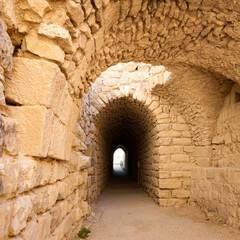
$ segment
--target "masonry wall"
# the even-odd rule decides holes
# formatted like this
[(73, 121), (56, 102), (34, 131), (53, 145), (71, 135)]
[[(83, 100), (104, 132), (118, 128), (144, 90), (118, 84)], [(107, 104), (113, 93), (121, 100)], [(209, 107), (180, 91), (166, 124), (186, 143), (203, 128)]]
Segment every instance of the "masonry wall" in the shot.
[(198, 202), (211, 219), (215, 216), (219, 220), (237, 228), (240, 228), (239, 195), (240, 179), (239, 156), (239, 112), (239, 85), (235, 84), (230, 92), (226, 97), (218, 118), (212, 143), (212, 167), (204, 168), (198, 168), (194, 169), (192, 179), (193, 177), (193, 183), (192, 192), (194, 200)]
[[(96, 104), (90, 104), (88, 111), (92, 114), (79, 117), (79, 109), (82, 105), (80, 99), (100, 74), (110, 66), (119, 62), (142, 61), (167, 65), (167, 71), (156, 71), (149, 80), (153, 93), (167, 100), (171, 107), (174, 106), (187, 123), (195, 148), (195, 160), (197, 166), (192, 175), (192, 199), (207, 211), (215, 212), (224, 221), (237, 227), (239, 220), (238, 167), (238, 103), (230, 104), (230, 109), (225, 108), (220, 112), (225, 98), (232, 86), (232, 80), (239, 83), (239, 3), (235, 1), (107, 1), (79, 1), (13, 0), (0, 0), (0, 171), (0, 239), (73, 239), (81, 226), (87, 213), (88, 205), (101, 191), (106, 182), (107, 177), (106, 164), (101, 163), (105, 155), (99, 148), (102, 141), (95, 138), (96, 130), (92, 120), (99, 112)], [(157, 195), (157, 176), (149, 180), (148, 173), (143, 173), (143, 181), (146, 189), (154, 199), (172, 199), (177, 198), (173, 188), (163, 186), (161, 191), (163, 195)], [(131, 97), (139, 101), (146, 99), (146, 95), (141, 84), (133, 91), (127, 83), (121, 90), (127, 97), (132, 90)], [(102, 102), (111, 98), (119, 97), (119, 91), (113, 90), (108, 98), (96, 91)], [(157, 164), (150, 166), (152, 162), (149, 157), (145, 168), (156, 176)], [(182, 180), (180, 190), (187, 190), (187, 178)], [(206, 181), (212, 191), (207, 194), (203, 185)], [(164, 168), (160, 178), (166, 174), (168, 179), (169, 168)], [(163, 200), (164, 204), (171, 204), (176, 200)], [(186, 150), (181, 146), (181, 154), (187, 155)], [(146, 157), (150, 155), (150, 150), (146, 147)], [(215, 182), (219, 189), (215, 197)], [(185, 201), (187, 197), (178, 197)], [(157, 138), (156, 131), (152, 135)], [(175, 137), (171, 137), (171, 145)], [(175, 110), (169, 110), (174, 115)], [(170, 121), (171, 129), (174, 123)], [(192, 158), (189, 151), (190, 163)], [(232, 196), (226, 199), (227, 194)], [(172, 75), (168, 78), (168, 72)]]
[[(12, 59), (13, 47), (5, 25), (0, 18), (0, 113), (0, 231), (0, 239), (74, 239), (82, 225), (85, 218), (89, 211), (87, 201), (87, 184), (90, 159), (82, 151), (85, 149), (77, 149), (76, 145), (72, 145), (72, 139), (74, 135), (78, 136), (79, 130), (74, 128), (78, 112), (77, 104), (68, 92), (66, 80), (56, 64), (37, 59), (17, 58)], [(9, 94), (6, 101), (5, 95), (7, 91)], [(9, 1), (4, 3), (8, 5)]]

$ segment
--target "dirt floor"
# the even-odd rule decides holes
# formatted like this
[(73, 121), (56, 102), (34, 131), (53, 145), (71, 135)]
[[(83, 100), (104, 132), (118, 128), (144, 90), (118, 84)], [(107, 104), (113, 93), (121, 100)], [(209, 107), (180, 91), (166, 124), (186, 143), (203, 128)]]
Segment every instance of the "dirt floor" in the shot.
[(136, 187), (136, 184), (132, 182), (120, 174), (120, 176), (113, 177), (96, 204), (92, 209), (95, 216), (89, 219), (90, 228), (92, 232), (87, 240), (174, 240), (240, 240), (240, 231), (226, 226), (221, 223), (216, 223), (209, 221), (207, 221), (205, 215), (196, 207), (190, 206), (182, 208), (172, 208), (174, 207), (164, 208), (160, 207), (155, 203), (141, 189)]

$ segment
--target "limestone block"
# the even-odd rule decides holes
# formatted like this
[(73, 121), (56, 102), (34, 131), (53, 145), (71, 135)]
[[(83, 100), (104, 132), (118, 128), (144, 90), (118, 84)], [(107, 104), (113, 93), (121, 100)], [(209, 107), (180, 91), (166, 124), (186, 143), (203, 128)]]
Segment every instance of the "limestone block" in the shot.
[(56, 161), (52, 163), (51, 172), (51, 177), (49, 182), (51, 183), (55, 183), (58, 179), (59, 180), (63, 179), (67, 177), (69, 173), (69, 168), (68, 164), (60, 163), (57, 161)]
[(174, 189), (176, 190), (172, 190), (172, 194), (173, 198), (189, 198), (190, 196), (190, 192), (189, 190), (181, 189)]
[(6, 30), (7, 30), (6, 27), (5, 23), (0, 19), (0, 30), (1, 28), (0, 37), (0, 53), (1, 57), (0, 61), (0, 65), (1, 75), (0, 73), (1, 78), (3, 78), (3, 74), (2, 70), (9, 72), (11, 71), (12, 67), (12, 58), (13, 48), (11, 40)]
[(72, 148), (73, 148), (77, 151), (85, 151), (87, 150), (87, 146), (80, 140), (75, 136), (73, 136)]
[(103, 28), (101, 28), (95, 33), (94, 33), (93, 37), (95, 41), (95, 45), (96, 53), (98, 53), (103, 46), (104, 44), (104, 32)]
[(65, 146), (64, 159), (66, 160), (70, 160), (71, 158), (72, 146), (73, 136), (73, 132), (69, 130), (66, 131), (65, 142)]
[(109, 30), (118, 19), (119, 19), (120, 15), (120, 1), (116, 2), (110, 2), (104, 10), (104, 14), (105, 28), (105, 33), (109, 31)]
[(0, 194), (3, 195), (7, 196), (12, 194), (12, 193), (17, 191), (19, 183), (19, 177), (20, 167), (18, 163), (10, 163), (8, 164), (2, 164), (0, 165), (1, 183), (1, 192)]
[(67, 130), (66, 126), (62, 124), (58, 118), (54, 118), (53, 120), (52, 131), (50, 138), (50, 144), (48, 152), (48, 156), (56, 159), (60, 159), (65, 160), (65, 147), (66, 140)]
[(182, 181), (178, 179), (162, 179), (160, 180), (159, 181), (159, 187), (165, 189), (172, 189), (181, 188), (182, 184)]
[(181, 131), (188, 130), (188, 126), (186, 124), (182, 124), (177, 123), (173, 124), (172, 128), (174, 129), (172, 130)]
[(27, 0), (27, 2), (31, 10), (35, 13), (41, 17), (43, 17), (43, 16), (46, 11), (46, 10), (50, 9), (50, 6), (46, 0)]
[(91, 157), (86, 156), (79, 152), (76, 152), (76, 153), (72, 155), (72, 162), (73, 162), (76, 170), (79, 171), (83, 169), (89, 168), (91, 165)]
[(1, 221), (0, 228), (0, 239), (3, 240), (7, 240), (8, 238), (9, 228), (12, 217), (13, 211), (13, 202), (8, 202), (6, 203), (0, 204), (0, 223)]
[(0, 104), (6, 105), (4, 104), (6, 104), (5, 100), (4, 87), (1, 81), (0, 82)]
[(40, 216), (36, 219), (38, 224), (39, 234), (39, 239), (41, 240), (45, 240), (46, 238), (50, 233), (50, 228), (52, 217), (50, 213), (48, 212), (45, 213), (41, 216)]
[(133, 16), (137, 14), (141, 9), (142, 5), (142, 0), (132, 0), (132, 3), (131, 8), (129, 14), (129, 16)]
[(183, 153), (183, 147), (173, 146), (160, 146), (158, 149), (159, 156), (160, 155), (168, 155), (175, 154), (179, 154)]
[(66, 83), (65, 78), (56, 64), (41, 60), (22, 58), (16, 57), (13, 62), (14, 66), (13, 70), (6, 81), (5, 88), (6, 97), (9, 101), (17, 103), (23, 105), (43, 105), (50, 108), (55, 112), (59, 109), (59, 102), (62, 96), (62, 91)]
[(68, 120), (67, 125), (69, 130), (74, 132), (75, 127), (77, 120), (77, 119), (79, 115), (79, 108), (73, 101), (73, 103), (70, 109), (70, 113), (68, 117)]
[(171, 198), (172, 197), (171, 192), (170, 190), (164, 190), (158, 189), (158, 197), (161, 198)]
[(1, 114), (0, 115), (0, 158), (3, 154), (4, 147), (5, 141), (5, 132), (4, 125), (4, 121)]
[(66, 7), (69, 15), (75, 25), (78, 26), (84, 21), (84, 13), (82, 9), (81, 4), (77, 3), (72, 0), (67, 0), (66, 3)]
[(74, 107), (73, 99), (72, 98), (68, 90), (68, 85), (67, 83), (63, 89), (62, 88), (61, 98), (59, 98), (58, 107), (57, 109), (56, 107), (56, 114), (59, 118), (61, 122), (65, 125), (68, 125), (69, 121), (69, 120), (71, 117), (72, 108)]
[(171, 177), (176, 178), (180, 177), (189, 178), (191, 177), (191, 171), (171, 171)]
[(18, 154), (19, 148), (19, 146), (16, 133), (16, 123), (14, 119), (7, 117), (4, 118), (5, 137), (5, 150), (10, 154), (14, 156)]
[(52, 130), (51, 132), (53, 117), (53, 113), (45, 107), (39, 106), (22, 106), (20, 107), (9, 107), (8, 109), (10, 116), (14, 118), (17, 122), (17, 134), (21, 152), (26, 155), (42, 157), (46, 157), (50, 143), (51, 136)]
[(73, 221), (75, 218), (75, 212), (73, 209), (61, 222), (56, 228), (53, 233), (54, 240), (63, 239), (64, 235), (72, 231), (72, 227)]
[(84, 56), (75, 70), (73, 75), (69, 80), (69, 82), (74, 91), (76, 95), (79, 94), (80, 90), (84, 89), (84, 86), (81, 80), (81, 76), (84, 76), (86, 73), (88, 66), (88, 64), (85, 56)]
[(189, 155), (185, 154), (173, 154), (171, 158), (172, 162), (176, 162), (180, 163), (185, 162), (189, 162), (190, 160)]
[(65, 200), (57, 202), (57, 204), (51, 208), (50, 212), (52, 216), (51, 226), (50, 227), (52, 233), (53, 231), (60, 222), (61, 224), (62, 219), (67, 215), (68, 211), (68, 205), (67, 200)]
[(86, 42), (85, 54), (87, 62), (90, 62), (92, 58), (93, 54), (94, 56), (95, 50), (95, 44), (94, 39), (92, 36), (89, 40), (88, 38), (87, 44)]
[(160, 137), (180, 137), (181, 135), (182, 134), (178, 131), (171, 130), (169, 131), (162, 131), (157, 135)]
[(54, 40), (41, 36), (40, 36), (35, 32), (33, 31), (28, 34), (25, 37), (23, 41), (22, 50), (24, 51), (28, 51), (39, 56), (40, 57), (46, 58), (57, 62), (58, 63), (63, 63), (64, 61), (65, 54), (63, 50), (61, 48)]
[(45, 240), (50, 233), (50, 228), (51, 218), (52, 218), (50, 214), (48, 213), (46, 213), (28, 222), (27, 227), (20, 233), (21, 239), (26, 240)]
[(82, 141), (85, 142), (86, 138), (86, 135), (84, 131), (80, 125), (80, 124), (78, 121), (75, 126), (75, 133), (78, 138)]
[(16, 17), (14, 9), (14, 0), (1, 0), (0, 5), (0, 10), (1, 16), (8, 27), (10, 29), (16, 27), (17, 22), (16, 21)]
[(98, 9), (102, 7), (102, 0), (93, 0), (93, 4), (94, 4), (97, 9), (98, 7)]
[(80, 184), (82, 184), (82, 178), (80, 174), (76, 172), (71, 174), (68, 177), (62, 181), (59, 181), (57, 182), (58, 200), (60, 200), (64, 199), (72, 193), (79, 185)]
[(80, 204), (83, 215), (84, 216), (86, 216), (89, 212), (90, 211), (88, 203), (84, 201), (82, 201), (81, 204)]
[(11, 222), (9, 228), (9, 234), (11, 235), (15, 235), (19, 234), (22, 229), (26, 227), (28, 218), (32, 210), (32, 196), (24, 195), (26, 196), (21, 196), (17, 198), (17, 199), (13, 201), (13, 209)]
[(33, 190), (33, 193), (37, 196), (34, 198), (33, 205), (33, 209), (37, 214), (46, 212), (48, 210), (56, 203), (58, 195), (57, 188), (57, 186), (55, 185), (47, 185)]
[(187, 200), (185, 199), (172, 198), (170, 199), (159, 199), (158, 202), (159, 200), (159, 205), (163, 207), (178, 206), (184, 206), (187, 202)]
[(208, 146), (200, 146), (195, 148), (196, 159), (196, 163), (200, 166), (205, 167), (211, 166), (211, 160), (212, 148)]
[(69, 31), (58, 25), (54, 24), (47, 24), (43, 23), (39, 26), (38, 33), (39, 34), (45, 36), (48, 38), (57, 40), (57, 41), (62, 48), (68, 53), (72, 53), (74, 50), (73, 48), (71, 36), (70, 37)]

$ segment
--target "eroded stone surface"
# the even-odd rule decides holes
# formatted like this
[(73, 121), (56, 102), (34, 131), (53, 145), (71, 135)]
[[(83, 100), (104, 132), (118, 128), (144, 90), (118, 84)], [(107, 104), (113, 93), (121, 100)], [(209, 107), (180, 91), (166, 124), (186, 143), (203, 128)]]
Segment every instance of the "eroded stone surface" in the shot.
[[(239, 227), (239, 180), (239, 139), (238, 113), (239, 89), (229, 79), (239, 83), (239, 3), (235, 1), (124, 1), (95, 0), (77, 1), (28, 0), (12, 1), (0, 0), (0, 43), (0, 97), (1, 121), (6, 123), (4, 134), (2, 123), (0, 134), (0, 210), (1, 214), (0, 239), (8, 239), (11, 235), (13, 239), (74, 239), (89, 209), (86, 201), (91, 202), (101, 191), (107, 179), (106, 165), (104, 165), (104, 138), (112, 132), (104, 126), (100, 132), (93, 120), (109, 123), (111, 114), (117, 114), (119, 105), (131, 107), (131, 111), (126, 113), (132, 125), (152, 121), (154, 115), (154, 124), (148, 127), (149, 132), (146, 136), (143, 130), (135, 131), (142, 144), (138, 153), (146, 156), (145, 161), (141, 161), (141, 184), (154, 200), (162, 206), (182, 205), (189, 201), (195, 201), (207, 212), (213, 212), (230, 225)], [(120, 64), (103, 74), (100, 86), (89, 92), (90, 86), (104, 70), (117, 62), (141, 61), (163, 66), (128, 64), (123, 74), (124, 66)], [(14, 207), (17, 199), (23, 199), (22, 205), (29, 203), (28, 199), (33, 197), (32, 192), (40, 199), (32, 210)], [(81, 114), (79, 118), (79, 99), (88, 92), (89, 96), (83, 98)], [(40, 187), (45, 187), (49, 195), (44, 197)], [(14, 49), (13, 71), (11, 73), (13, 49)], [(96, 142), (96, 133), (100, 133), (100, 138)], [(52, 195), (49, 189), (57, 191)], [(59, 201), (55, 202), (57, 193)]]

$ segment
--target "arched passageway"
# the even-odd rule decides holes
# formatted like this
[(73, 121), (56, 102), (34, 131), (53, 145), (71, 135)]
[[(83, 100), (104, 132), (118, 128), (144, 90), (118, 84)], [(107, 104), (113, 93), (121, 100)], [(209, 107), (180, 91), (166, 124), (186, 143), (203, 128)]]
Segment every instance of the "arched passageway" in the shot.
[[(70, 0), (63, 1), (49, 0), (0, 0), (0, 154), (0, 218), (2, 215), (0, 230), (0, 239), (18, 238), (23, 239), (73, 239), (89, 211), (88, 206), (95, 197), (99, 195), (104, 185), (108, 171), (103, 171), (96, 130), (93, 120), (101, 111), (102, 103), (108, 104), (114, 98), (129, 97), (142, 103), (147, 109), (156, 114), (158, 127), (154, 128), (152, 133), (158, 132), (155, 141), (145, 147), (146, 158), (140, 167), (138, 176), (146, 176), (141, 179), (141, 185), (160, 206), (181, 205), (189, 201), (189, 196), (201, 206), (207, 214), (213, 212), (229, 225), (240, 228), (239, 199), (239, 146), (240, 139), (238, 95), (240, 91), (236, 83), (232, 89), (233, 81), (240, 84), (239, 2), (223, 0), (163, 0)], [(167, 72), (157, 68), (151, 68), (153, 74), (146, 79), (154, 84), (146, 92), (146, 87), (140, 80), (138, 87), (131, 88), (134, 81), (118, 77), (117, 70), (113, 83), (119, 80), (123, 85), (113, 87), (109, 96), (103, 96), (100, 91), (89, 91), (91, 85), (100, 74), (115, 64), (130, 61), (148, 62), (154, 65), (164, 64), (171, 74), (169, 78)], [(81, 108), (83, 95), (88, 92), (97, 102), (91, 102), (85, 109), (85, 115), (79, 114)], [(46, 224), (46, 232), (42, 231), (42, 222)], [(138, 67), (142, 75), (145, 67)], [(149, 97), (149, 92), (154, 92), (154, 97)]]
[(131, 179), (138, 181), (138, 167), (140, 162), (144, 162), (144, 150), (143, 146), (146, 144), (151, 144), (149, 133), (154, 127), (156, 122), (153, 117), (149, 110), (142, 104), (131, 98), (121, 98), (111, 101), (98, 115), (96, 121), (97, 135), (99, 138), (100, 151), (102, 152), (103, 156), (103, 164), (109, 173), (106, 175), (110, 175), (112, 167), (112, 153), (116, 146), (123, 145), (127, 149), (128, 153), (128, 174)]
[(91, 156), (93, 160), (92, 166), (95, 170), (91, 175), (91, 190), (88, 197), (90, 201), (95, 199), (99, 196), (107, 182), (112, 172), (112, 154), (116, 147), (120, 145), (125, 147), (127, 151), (127, 172), (129, 177), (133, 180), (147, 192), (155, 202), (162, 206), (183, 205), (188, 202), (190, 194), (189, 182), (190, 178), (190, 172), (194, 164), (194, 154), (192, 138), (189, 127), (182, 116), (173, 105), (172, 105), (165, 99), (154, 94), (149, 91), (152, 82), (148, 80), (153, 70), (158, 72), (163, 70), (163, 66), (158, 68), (153, 67), (151, 71), (151, 65), (143, 64), (127, 63), (129, 64), (119, 64), (103, 73), (83, 99), (80, 111), (79, 124), (88, 133), (85, 142), (92, 146)]

